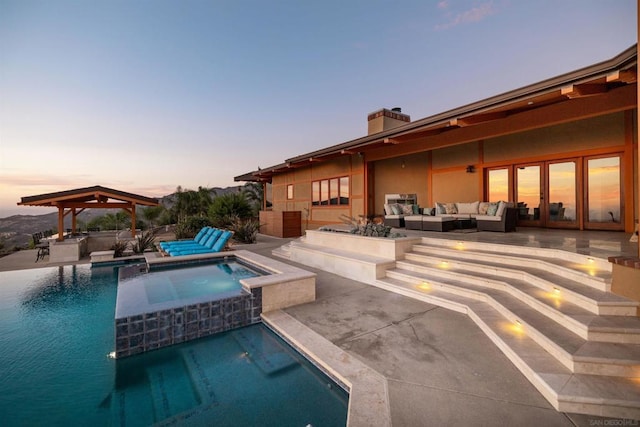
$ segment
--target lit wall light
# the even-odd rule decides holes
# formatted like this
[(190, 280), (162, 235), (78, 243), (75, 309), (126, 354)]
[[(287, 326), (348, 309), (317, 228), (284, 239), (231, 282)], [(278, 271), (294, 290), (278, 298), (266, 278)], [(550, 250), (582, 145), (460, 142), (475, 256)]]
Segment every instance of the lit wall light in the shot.
[(468, 165), (466, 168), (466, 172), (469, 173), (474, 173), (475, 171), (475, 166), (473, 165)]
[(401, 163), (401, 168), (404, 169), (406, 165), (405, 166), (405, 162), (404, 159)]

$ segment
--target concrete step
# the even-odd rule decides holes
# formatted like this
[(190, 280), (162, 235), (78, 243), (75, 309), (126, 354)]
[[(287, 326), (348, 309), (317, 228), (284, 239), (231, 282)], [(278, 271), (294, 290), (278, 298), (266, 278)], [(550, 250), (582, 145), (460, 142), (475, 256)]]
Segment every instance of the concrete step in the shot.
[[(448, 241), (441, 243), (443, 239), (429, 239), (427, 244), (423, 238), (423, 243), (414, 246), (414, 251), (445, 257), (451, 256), (460, 259), (467, 259), (479, 262), (486, 262), (521, 268), (528, 268), (538, 272), (552, 271), (557, 276), (562, 276), (577, 281), (601, 291), (610, 291), (612, 265), (606, 260), (556, 250), (493, 244), (485, 245), (472, 242)], [(433, 243), (438, 240), (438, 244)]]
[(564, 299), (582, 307), (596, 314), (630, 316), (637, 316), (639, 303), (614, 294), (606, 290), (611, 286), (600, 281), (594, 285), (592, 278), (582, 274), (570, 275), (563, 271), (558, 272), (556, 268), (549, 264), (536, 265), (537, 260), (532, 263), (523, 258), (519, 264), (513, 257), (504, 257), (496, 255), (485, 255), (477, 252), (432, 248), (416, 245), (413, 252), (405, 255), (406, 259), (433, 265), (437, 265), (442, 269), (463, 269), (475, 275), (489, 274), (503, 278), (523, 280), (547, 292), (560, 293)]
[[(640, 419), (640, 383), (636, 378), (575, 373), (551, 353), (537, 341), (538, 332), (531, 328), (529, 324), (509, 312), (502, 309), (484, 298), (475, 298), (446, 291), (437, 284), (403, 280), (391, 277), (387, 277), (376, 281), (374, 285), (383, 289), (460, 312), (466, 313), (554, 407), (559, 411), (631, 419)], [(596, 350), (589, 346), (582, 349), (585, 353), (592, 353), (584, 360), (597, 361), (598, 351), (607, 352), (616, 350), (611, 343), (596, 343), (604, 345)], [(573, 365), (581, 369), (582, 360)], [(623, 357), (616, 361), (622, 363)], [(535, 317), (526, 317), (530, 321)], [(631, 361), (637, 364), (637, 358)]]
[(571, 371), (577, 373), (597, 373), (613, 376), (640, 376), (640, 345), (631, 343), (590, 342), (582, 338), (571, 330), (571, 325), (567, 326), (561, 322), (559, 323), (542, 314), (534, 308), (503, 290), (489, 288), (468, 283), (463, 277), (448, 278), (431, 276), (428, 274), (399, 269), (394, 269), (387, 272), (387, 277), (424, 287), (425, 283), (432, 289), (436, 289), (442, 293), (447, 293), (485, 302), (508, 318), (524, 326), (528, 332), (529, 336)]
[[(620, 331), (625, 334), (635, 329), (640, 333), (640, 320), (636, 315), (637, 303), (609, 292), (598, 291), (563, 278), (558, 278), (553, 282), (516, 270), (452, 260), (443, 265), (441, 258), (412, 254), (407, 254), (405, 261), (398, 261), (396, 265), (404, 269), (427, 272), (432, 275), (448, 277), (461, 276), (469, 283), (504, 290), (526, 302), (557, 321), (565, 321), (574, 324), (577, 333), (586, 338), (618, 342), (624, 335), (617, 337), (597, 337), (596, 333), (606, 332), (603, 330), (597, 330), (595, 323), (592, 330), (586, 326), (599, 316), (618, 320)], [(603, 328), (604, 323), (597, 326)], [(564, 317), (557, 317), (560, 313)], [(640, 335), (637, 342), (640, 343)]]
[(453, 240), (423, 237), (420, 242), (428, 246), (454, 249), (461, 250), (468, 250), (484, 252), (494, 252), (516, 256), (522, 256), (532, 259), (537, 259), (554, 264), (567, 266), (571, 268), (576, 265), (581, 269), (585, 266), (589, 267), (590, 271), (596, 273), (606, 280), (610, 280), (610, 274), (612, 271), (612, 264), (605, 259), (563, 250), (540, 247), (536, 247), (529, 245), (525, 246), (521, 246), (498, 243), (493, 243)]

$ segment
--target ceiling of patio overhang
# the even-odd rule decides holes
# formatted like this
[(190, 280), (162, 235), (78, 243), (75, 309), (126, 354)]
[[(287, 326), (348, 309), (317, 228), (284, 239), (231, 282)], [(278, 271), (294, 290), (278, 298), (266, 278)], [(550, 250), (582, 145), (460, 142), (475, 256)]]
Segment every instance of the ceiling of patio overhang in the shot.
[[(499, 121), (541, 108), (575, 101), (588, 97), (605, 96), (614, 90), (637, 82), (637, 51), (635, 45), (612, 59), (572, 72), (445, 112), (409, 123), (399, 127), (291, 158), (280, 164), (234, 177), (234, 181), (270, 182), (273, 175), (308, 165), (313, 162), (326, 161), (336, 157), (366, 152), (390, 145), (395, 145), (443, 134), (453, 130)], [(634, 95), (633, 104), (625, 108), (637, 108), (637, 100)]]

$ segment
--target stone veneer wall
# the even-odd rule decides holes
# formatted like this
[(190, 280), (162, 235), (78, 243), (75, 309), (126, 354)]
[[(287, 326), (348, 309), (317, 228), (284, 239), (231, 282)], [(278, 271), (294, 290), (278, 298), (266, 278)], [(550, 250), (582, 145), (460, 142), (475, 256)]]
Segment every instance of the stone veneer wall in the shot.
[(257, 288), (246, 294), (226, 299), (195, 304), (122, 318), (115, 320), (116, 340), (115, 358), (125, 357), (184, 342), (260, 322), (262, 309), (262, 288)]

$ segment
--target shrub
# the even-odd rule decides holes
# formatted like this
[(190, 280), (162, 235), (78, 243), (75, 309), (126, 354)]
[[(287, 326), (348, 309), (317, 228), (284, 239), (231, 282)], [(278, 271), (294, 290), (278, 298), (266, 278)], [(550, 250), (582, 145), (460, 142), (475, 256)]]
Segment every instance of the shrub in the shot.
[(116, 241), (111, 247), (110, 249), (114, 251), (114, 258), (121, 257), (123, 256), (125, 250), (127, 249), (128, 243), (127, 241)]
[(216, 197), (209, 208), (209, 217), (214, 226), (222, 228), (231, 228), (233, 221), (237, 218), (244, 220), (254, 217), (252, 207), (243, 191), (236, 193), (228, 193)]
[(255, 243), (257, 240), (257, 234), (260, 228), (260, 222), (254, 219), (242, 219), (236, 216), (235, 218), (231, 219), (231, 224), (229, 229), (234, 232), (234, 240), (240, 243)]
[(369, 217), (360, 221), (346, 215), (341, 215), (340, 220), (351, 227), (349, 231), (352, 234), (374, 237), (396, 238), (401, 237), (406, 237), (405, 235), (398, 233), (391, 233), (392, 227), (379, 223), (373, 222), (373, 217)]
[(177, 239), (181, 239), (190, 238), (194, 237), (203, 227), (210, 225), (210, 222), (208, 218), (192, 216), (186, 218), (178, 223), (175, 228), (175, 234)]
[(141, 233), (136, 240), (135, 243), (132, 243), (132, 248), (133, 252), (137, 254), (141, 254), (145, 252), (145, 250), (150, 249), (155, 250), (154, 241), (155, 241), (156, 233), (152, 230), (150, 231)]

